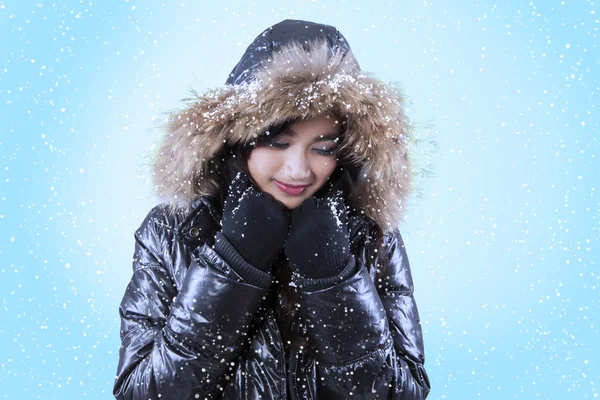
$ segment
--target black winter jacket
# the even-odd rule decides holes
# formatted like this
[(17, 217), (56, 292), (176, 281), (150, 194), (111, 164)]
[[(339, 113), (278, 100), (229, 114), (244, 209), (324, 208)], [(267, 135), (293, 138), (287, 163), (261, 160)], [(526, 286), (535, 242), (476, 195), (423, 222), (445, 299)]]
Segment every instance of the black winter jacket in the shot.
[[(200, 95), (185, 109), (172, 117), (152, 168), (158, 195), (168, 199), (151, 210), (135, 234), (133, 274), (120, 306), (122, 343), (114, 388), (116, 399), (388, 399), (425, 400), (431, 388), (424, 366), (423, 340), (408, 258), (397, 226), (410, 192), (413, 166), (409, 154), (412, 130), (403, 110), (403, 98), (397, 90), (362, 73), (344, 37), (333, 27), (302, 21), (286, 20), (266, 30), (249, 46), (223, 88)], [(292, 328), (308, 338), (308, 348), (287, 354), (268, 288), (250, 285), (213, 248), (214, 237), (219, 228), (220, 207), (207, 199), (218, 198), (224, 166), (225, 147), (252, 143), (258, 134), (287, 119), (314, 117), (329, 112), (344, 116), (347, 123), (341, 148), (350, 154), (349, 162), (360, 169), (347, 200), (354, 213), (349, 220), (352, 260), (356, 266), (355, 273), (335, 286), (309, 292), (297, 287), (299, 295), (297, 317)], [(385, 251), (375, 251), (372, 235), (374, 224), (384, 231)]]
[[(373, 252), (366, 221), (356, 216), (350, 217), (351, 249), (358, 266), (357, 272), (346, 280), (328, 289), (310, 293), (300, 291), (300, 315), (307, 327), (309, 342), (320, 356), (311, 358), (302, 353), (292, 352), (286, 362), (284, 348), (273, 308), (265, 304), (269, 289), (248, 285), (211, 247), (219, 224), (214, 207), (203, 197), (194, 202), (192, 212), (172, 215), (164, 205), (157, 206), (148, 215), (135, 234), (136, 242), (132, 277), (120, 307), (122, 344), (114, 392), (117, 399), (287, 399), (393, 399), (418, 400), (426, 398), (430, 387), (424, 364), (423, 340), (409, 263), (400, 232), (385, 236), (386, 252), (379, 254)], [(374, 281), (377, 268), (386, 271), (379, 280)], [(370, 274), (366, 267), (369, 263), (372, 267)]]

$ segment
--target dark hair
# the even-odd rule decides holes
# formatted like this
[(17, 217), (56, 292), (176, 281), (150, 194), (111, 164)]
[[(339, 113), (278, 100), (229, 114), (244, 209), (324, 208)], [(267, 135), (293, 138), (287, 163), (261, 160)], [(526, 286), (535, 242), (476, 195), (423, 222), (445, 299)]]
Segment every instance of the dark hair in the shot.
[[(292, 271), (285, 257), (279, 257), (272, 266), (272, 270), (276, 283), (278, 296), (274, 299), (270, 296), (268, 300), (274, 302), (276, 315), (284, 342), (288, 345), (286, 351), (290, 348), (299, 349), (301, 345), (306, 351), (310, 352), (306, 337), (292, 329), (292, 322), (296, 315), (296, 305), (299, 301), (295, 286), (290, 286)], [(225, 167), (221, 175), (220, 188), (215, 203), (222, 205), (226, 198), (229, 184), (238, 172), (243, 172), (255, 186), (256, 186), (249, 172), (247, 161), (252, 150), (256, 147), (277, 139), (290, 126), (302, 119), (290, 119), (270, 127), (252, 143), (246, 145), (226, 146), (224, 155)], [(345, 198), (349, 199), (352, 189), (360, 171), (360, 167), (350, 162), (350, 157), (342, 152), (337, 152), (337, 166), (325, 185), (315, 193), (315, 197), (325, 197), (331, 195), (334, 191), (342, 190)], [(368, 233), (374, 240), (375, 249), (381, 249), (383, 244), (383, 230), (372, 222), (373, 231)], [(367, 263), (367, 268), (372, 268), (371, 263)], [(360, 209), (354, 211), (360, 214)], [(345, 121), (341, 126), (346, 126)], [(379, 270), (378, 274), (384, 272)]]

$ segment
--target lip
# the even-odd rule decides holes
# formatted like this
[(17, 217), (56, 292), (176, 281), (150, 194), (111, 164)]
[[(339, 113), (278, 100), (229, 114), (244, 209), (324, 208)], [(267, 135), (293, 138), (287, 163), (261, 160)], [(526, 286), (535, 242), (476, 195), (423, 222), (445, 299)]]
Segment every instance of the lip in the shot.
[(299, 195), (303, 193), (308, 185), (292, 185), (286, 184), (276, 180), (274, 180), (275, 183), (278, 188), (283, 192), (289, 195)]

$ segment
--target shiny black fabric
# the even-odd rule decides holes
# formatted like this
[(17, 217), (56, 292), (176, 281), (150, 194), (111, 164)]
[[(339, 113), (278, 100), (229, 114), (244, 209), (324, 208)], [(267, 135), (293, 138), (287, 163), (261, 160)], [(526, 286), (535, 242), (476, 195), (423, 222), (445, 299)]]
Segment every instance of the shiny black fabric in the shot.
[[(268, 59), (269, 55), (281, 48), (281, 46), (292, 41), (302, 43), (307, 43), (316, 39), (326, 40), (332, 55), (339, 52), (345, 55), (350, 51), (350, 46), (344, 37), (335, 27), (308, 21), (287, 19), (268, 28), (255, 38), (255, 39), (247, 48), (239, 62), (233, 69), (229, 75), (226, 84), (231, 85), (238, 85), (242, 83), (251, 81), (254, 77), (254, 73), (264, 60)], [(352, 62), (356, 65), (356, 69), (360, 69), (357, 62), (353, 58)]]
[[(133, 274), (120, 306), (122, 344), (114, 389), (116, 399), (426, 399), (430, 386), (424, 365), (423, 341), (409, 263), (400, 233), (389, 234), (385, 237), (386, 251), (375, 252), (369, 234), (368, 224), (357, 215), (349, 219), (352, 255), (358, 266), (357, 272), (333, 287), (313, 292), (299, 291), (299, 315), (297, 326), (304, 328), (313, 357), (306, 352), (291, 352), (287, 360), (273, 305), (268, 302), (270, 289), (247, 284), (211, 247), (219, 226), (218, 209), (201, 197), (195, 201), (191, 212), (170, 213), (164, 203), (151, 210), (135, 234)], [(376, 269), (383, 269), (383, 274), (376, 280)]]

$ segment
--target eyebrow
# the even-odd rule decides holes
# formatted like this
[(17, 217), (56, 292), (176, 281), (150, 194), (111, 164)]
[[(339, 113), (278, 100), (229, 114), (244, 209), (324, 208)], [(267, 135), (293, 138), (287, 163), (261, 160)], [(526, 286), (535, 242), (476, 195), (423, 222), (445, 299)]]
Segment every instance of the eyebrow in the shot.
[[(333, 132), (335, 133), (328, 133), (326, 134), (320, 135), (313, 140), (313, 144), (314, 143), (325, 141), (334, 141), (340, 137), (342, 133), (337, 133)], [(288, 136), (292, 136), (292, 137), (296, 135), (296, 133), (293, 129), (289, 128), (282, 132), (282, 135)]]

